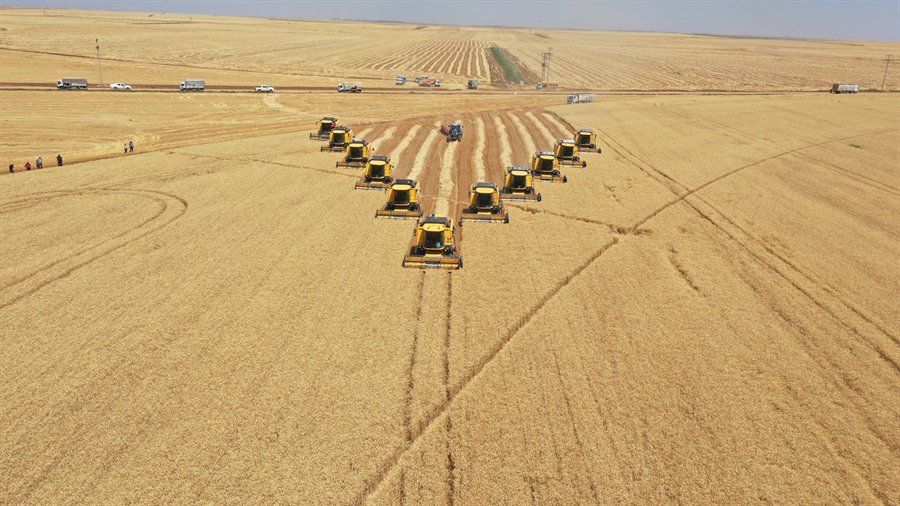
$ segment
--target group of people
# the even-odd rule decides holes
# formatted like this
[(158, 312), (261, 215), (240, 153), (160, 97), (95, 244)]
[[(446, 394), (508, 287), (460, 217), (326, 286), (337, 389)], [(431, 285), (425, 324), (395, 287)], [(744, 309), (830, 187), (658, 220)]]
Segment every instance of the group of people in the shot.
[[(41, 156), (38, 156), (33, 167), (30, 161), (26, 161), (24, 167), (27, 172), (33, 169), (31, 168), (42, 169), (43, 167), (43, 160)], [(134, 141), (128, 141), (122, 145), (125, 154), (130, 153), (134, 151)], [(63, 166), (63, 158), (61, 154), (57, 153), (56, 158), (57, 166)], [(15, 165), (10, 162), (8, 169), (10, 173), (15, 173)]]
[[(35, 163), (34, 168), (39, 169), (43, 169), (43, 160), (41, 156), (37, 156)], [(57, 153), (56, 158), (57, 166), (63, 166), (63, 158), (61, 154)], [(26, 171), (30, 171), (33, 167), (30, 161), (26, 161), (24, 167)], [(15, 171), (15, 167), (13, 163), (10, 163), (8, 167), (10, 173), (13, 173)]]

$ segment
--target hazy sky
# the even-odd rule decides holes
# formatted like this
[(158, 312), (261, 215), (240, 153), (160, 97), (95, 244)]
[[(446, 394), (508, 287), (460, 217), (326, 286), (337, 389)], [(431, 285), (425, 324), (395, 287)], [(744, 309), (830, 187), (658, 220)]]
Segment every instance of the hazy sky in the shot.
[(781, 1), (753, 0), (669, 0), (606, 1), (602, 0), (526, 0), (456, 1), (417, 0), (385, 1), (363, 0), (67, 0), (0, 0), (0, 4), (7, 6), (53, 7), (283, 17), (287, 18), (387, 20), (428, 23), (561, 27), (597, 29), (632, 30), (811, 38), (865, 39), (900, 41), (900, 0), (787, 0)]

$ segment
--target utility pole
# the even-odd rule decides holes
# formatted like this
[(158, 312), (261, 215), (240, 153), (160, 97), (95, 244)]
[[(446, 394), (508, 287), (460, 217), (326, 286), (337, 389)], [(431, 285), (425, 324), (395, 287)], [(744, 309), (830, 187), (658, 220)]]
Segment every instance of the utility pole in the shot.
[(100, 50), (99, 39), (95, 39), (96, 45), (96, 51), (99, 73), (100, 85), (102, 89), (102, 85), (103, 87), (102, 66), (100, 56)]
[(543, 53), (541, 82), (546, 83), (550, 80), (550, 67), (552, 56), (552, 48), (548, 48), (548, 52)]
[(886, 62), (882, 85), (881, 87), (881, 91), (884, 91), (885, 83), (888, 71), (888, 66), (892, 59), (892, 55), (888, 55), (885, 61)]

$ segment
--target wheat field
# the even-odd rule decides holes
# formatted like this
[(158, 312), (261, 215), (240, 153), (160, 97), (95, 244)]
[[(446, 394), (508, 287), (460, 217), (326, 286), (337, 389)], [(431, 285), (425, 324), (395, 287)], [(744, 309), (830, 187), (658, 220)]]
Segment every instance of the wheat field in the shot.
[[(0, 177), (0, 492), (2, 503), (465, 503), (898, 503), (900, 475), (900, 313), (896, 302), (900, 287), (900, 99), (894, 94), (614, 94), (572, 106), (557, 94), (448, 92), (420, 94), (239, 93), (111, 93), (0, 89), (0, 160), (18, 170)], [(507, 164), (528, 164), (531, 154), (585, 126), (597, 130), (602, 153), (583, 154), (587, 168), (563, 168), (568, 184), (537, 182), (542, 202), (508, 204), (510, 224), (465, 223), (456, 236), (466, 267), (451, 273), (401, 268), (414, 226), (409, 221), (375, 220), (385, 193), (353, 190), (361, 171), (334, 167), (339, 155), (323, 152), (307, 136), (322, 115), (336, 115), (395, 163), (396, 177), (416, 177), (426, 212), (439, 209), (457, 219), (474, 181), (499, 181)], [(404, 47), (423, 56), (394, 53), (393, 25), (367, 24), (379, 61), (353, 61), (353, 72), (389, 77), (402, 64), (484, 75), (483, 41), (498, 41), (515, 56), (527, 30), (400, 26), (415, 33)], [(17, 25), (55, 22), (76, 34), (89, 21), (134, 45), (158, 40), (157, 30), (267, 23), (339, 37), (349, 24), (206, 17), (176, 24), (172, 15), (59, 11), (0, 11), (0, 41), (9, 48)], [(200, 34), (196, 52), (234, 53), (228, 65), (248, 72), (219, 75), (233, 85), (278, 75), (270, 48)], [(40, 77), (45, 59), (0, 49), (1, 82), (24, 83), (30, 65)], [(177, 62), (181, 53), (160, 43), (134, 75), (135, 83), (183, 73), (152, 61)], [(781, 80), (760, 66), (755, 86), (804, 89), (820, 79), (802, 69)], [(463, 143), (445, 143), (436, 127), (458, 118), (467, 127)], [(23, 173), (22, 163), (41, 154), (48, 164), (57, 151), (66, 154), (66, 165)], [(50, 53), (63, 53), (67, 30), (31, 47)], [(296, 65), (328, 67), (334, 54), (324, 48)], [(628, 44), (641, 34), (598, 33), (597, 38)], [(595, 74), (572, 67), (572, 77), (594, 83)], [(433, 45), (448, 30), (462, 42)], [(622, 60), (636, 77), (651, 68)], [(133, 138), (137, 152), (123, 156), (120, 145)], [(681, 86), (662, 77), (643, 87)], [(742, 39), (715, 39), (709, 43), (740, 46)], [(701, 74), (704, 67), (684, 62), (677, 66)], [(121, 27), (148, 18), (159, 24)], [(668, 47), (689, 54), (681, 39)], [(747, 51), (765, 51), (749, 40)]]

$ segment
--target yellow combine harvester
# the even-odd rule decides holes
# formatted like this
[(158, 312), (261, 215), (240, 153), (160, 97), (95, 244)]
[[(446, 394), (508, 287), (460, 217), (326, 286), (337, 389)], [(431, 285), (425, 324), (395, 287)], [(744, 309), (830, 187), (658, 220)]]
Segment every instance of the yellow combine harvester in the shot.
[(578, 154), (578, 148), (573, 139), (563, 139), (556, 142), (554, 153), (557, 160), (561, 165), (586, 167), (586, 162), (581, 160)]
[(578, 131), (575, 136), (575, 142), (580, 151), (587, 152), (596, 152), (600, 154), (601, 150), (596, 143), (596, 133), (592, 130), (588, 128), (583, 128)]
[(489, 182), (478, 182), (471, 188), (469, 199), (469, 206), (463, 209), (461, 214), (460, 221), (481, 221), (486, 222), (509, 223), (509, 215), (504, 209), (500, 199), (500, 193), (496, 184)]
[(335, 168), (360, 168), (365, 166), (369, 160), (370, 152), (370, 148), (367, 141), (363, 139), (354, 139), (346, 145), (345, 154), (343, 159), (336, 162)]
[(390, 188), (392, 181), (391, 173), (392, 171), (390, 160), (387, 156), (377, 155), (370, 158), (367, 163), (364, 174), (360, 180), (356, 182), (355, 189), (372, 190), (380, 190)]
[(317, 140), (326, 141), (330, 139), (330, 134), (339, 124), (339, 120), (334, 117), (330, 117), (326, 116), (317, 122), (317, 132), (309, 134), (309, 140)]
[(345, 150), (348, 144), (352, 139), (352, 131), (350, 128), (342, 126), (335, 127), (330, 133), (327, 144), (320, 147), (320, 151), (340, 152)]
[(558, 168), (558, 160), (553, 152), (544, 151), (534, 153), (532, 159), (531, 172), (533, 176), (543, 181), (558, 182), (567, 183), (567, 177), (562, 175)]
[(503, 188), (500, 191), (500, 201), (515, 201), (528, 202), (541, 201), (541, 194), (536, 192), (533, 183), (533, 177), (529, 169), (523, 166), (511, 166), (506, 169), (506, 174)]
[(420, 221), (414, 233), (415, 241), (408, 254), (404, 256), (402, 266), (408, 268), (435, 268), (449, 270), (456, 270), (462, 268), (463, 262), (454, 244), (454, 228), (450, 217), (432, 215)]
[(376, 211), (376, 218), (410, 219), (420, 219), (423, 213), (418, 203), (418, 194), (415, 180), (408, 179), (398, 179), (389, 187), (387, 198), (387, 202), (383, 209)]

